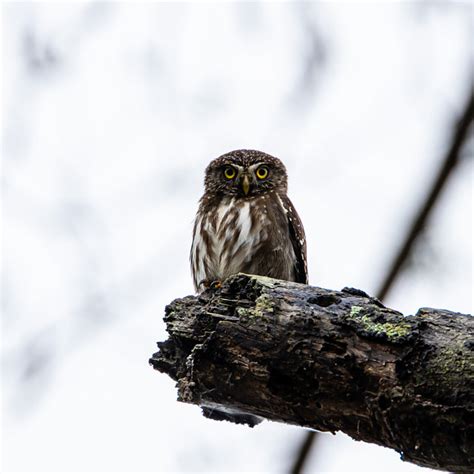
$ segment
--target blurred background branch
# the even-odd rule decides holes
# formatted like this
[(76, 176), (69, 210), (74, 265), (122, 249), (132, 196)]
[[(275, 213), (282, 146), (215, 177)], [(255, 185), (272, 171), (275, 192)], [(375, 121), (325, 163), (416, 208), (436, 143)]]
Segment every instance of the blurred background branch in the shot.
[[(471, 87), (463, 110), (453, 130), (452, 137), (445, 156), (441, 160), (438, 171), (432, 184), (429, 188), (408, 228), (405, 236), (387, 269), (386, 274), (383, 278), (380, 287), (376, 293), (378, 299), (383, 301), (398, 279), (402, 274), (403, 268), (409, 259), (417, 240), (424, 230), (429, 221), (429, 217), (439, 200), (450, 176), (459, 162), (464, 146), (468, 141), (474, 114), (474, 87)], [(305, 435), (295, 456), (290, 472), (294, 474), (302, 473), (317, 436), (317, 432), (309, 431)]]

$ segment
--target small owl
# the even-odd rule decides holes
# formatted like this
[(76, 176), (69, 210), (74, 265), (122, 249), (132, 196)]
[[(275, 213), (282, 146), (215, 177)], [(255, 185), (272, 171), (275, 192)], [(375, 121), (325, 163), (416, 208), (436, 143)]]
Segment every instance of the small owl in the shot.
[(287, 195), (287, 175), (285, 167), (280, 160), (265, 153), (253, 150), (236, 150), (223, 155), (209, 163), (205, 175), (205, 192), (201, 199), (194, 226), (190, 260), (195, 289), (200, 292), (232, 275), (240, 272), (265, 276), (308, 284), (306, 253), (306, 241), (302, 223), (293, 205)]

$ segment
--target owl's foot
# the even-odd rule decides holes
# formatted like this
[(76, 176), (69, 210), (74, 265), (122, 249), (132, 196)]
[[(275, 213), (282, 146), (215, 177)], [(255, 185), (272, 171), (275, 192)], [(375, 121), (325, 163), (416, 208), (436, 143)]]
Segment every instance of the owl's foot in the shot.
[(222, 287), (222, 282), (219, 280), (215, 280), (211, 282), (209, 288), (213, 290), (216, 290)]
[(204, 289), (208, 290), (206, 289), (216, 290), (222, 287), (222, 282), (219, 280), (212, 280), (214, 281), (206, 280), (202, 280), (199, 284), (199, 285), (204, 287)]

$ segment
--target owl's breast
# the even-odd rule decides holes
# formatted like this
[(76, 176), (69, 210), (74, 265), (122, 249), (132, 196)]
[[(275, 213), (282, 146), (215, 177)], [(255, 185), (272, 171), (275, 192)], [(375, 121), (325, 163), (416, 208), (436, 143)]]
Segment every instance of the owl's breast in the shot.
[[(195, 225), (191, 253), (191, 262), (196, 288), (202, 280), (222, 280), (233, 274), (241, 272), (256, 272), (253, 264), (255, 257), (262, 248), (268, 248), (277, 232), (271, 218), (272, 211), (268, 208), (265, 197), (261, 196), (249, 200), (230, 198), (224, 199), (213, 209), (198, 213)], [(275, 244), (270, 246), (278, 248), (277, 238)]]
[(268, 223), (264, 214), (258, 212), (259, 207), (255, 200), (230, 199), (230, 202), (224, 202), (218, 207), (215, 218), (209, 216), (207, 229), (209, 233), (212, 249), (210, 253), (209, 264), (211, 274), (217, 275), (218, 279), (224, 279), (231, 275), (244, 270), (263, 241), (268, 235)]

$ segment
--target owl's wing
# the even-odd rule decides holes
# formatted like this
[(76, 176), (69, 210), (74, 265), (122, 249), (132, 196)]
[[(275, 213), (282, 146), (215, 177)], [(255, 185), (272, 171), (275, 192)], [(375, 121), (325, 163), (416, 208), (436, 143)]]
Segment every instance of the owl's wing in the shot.
[(295, 208), (290, 200), (287, 196), (281, 196), (282, 202), (285, 209), (288, 221), (290, 237), (296, 257), (295, 266), (295, 282), (308, 284), (307, 258), (306, 253), (306, 240), (303, 225)]

